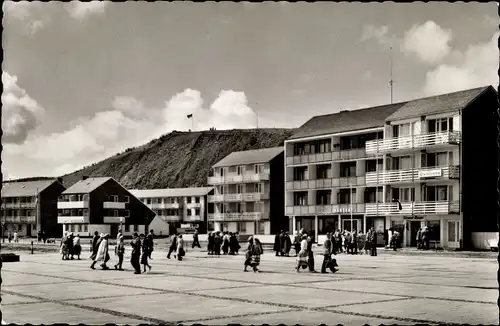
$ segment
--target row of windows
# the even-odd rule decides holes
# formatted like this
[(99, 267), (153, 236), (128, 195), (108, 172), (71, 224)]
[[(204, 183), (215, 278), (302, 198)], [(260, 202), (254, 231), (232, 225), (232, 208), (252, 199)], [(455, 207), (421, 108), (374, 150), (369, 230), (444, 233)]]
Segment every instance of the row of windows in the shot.
[[(246, 222), (236, 222), (236, 231), (240, 233), (241, 234), (245, 234), (247, 231), (247, 226)], [(261, 235), (265, 233), (265, 222), (257, 222), (257, 230), (256, 234), (260, 234)], [(207, 225), (208, 232), (209, 231), (213, 231), (215, 230), (213, 221), (209, 221)], [(228, 223), (223, 222), (222, 225), (222, 231), (227, 231), (229, 230)]]
[(35, 203), (37, 197), (31, 196), (27, 197), (3, 197), (2, 200), (4, 203), (9, 204), (31, 203)]
[[(141, 200), (146, 204), (176, 204), (180, 202), (180, 199), (177, 197), (165, 197), (161, 198), (145, 198)], [(189, 204), (193, 203), (192, 198), (193, 197), (187, 197), (186, 200), (188, 204)], [(194, 203), (200, 203), (200, 197), (195, 197)]]
[[(155, 213), (160, 216), (180, 216), (180, 210), (178, 209), (160, 209), (158, 210), (154, 210)], [(187, 216), (200, 216), (200, 209), (196, 208), (198, 209), (194, 209), (194, 215), (192, 209), (188, 209), (187, 212)]]
[(256, 165), (242, 166), (234, 166), (219, 168), (216, 170), (219, 172), (220, 176), (224, 176), (225, 175), (225, 171), (227, 171), (230, 173), (235, 173), (235, 171), (237, 175), (241, 175), (245, 172), (252, 172), (255, 174), (259, 174), (264, 172), (264, 164), (254, 164)]
[[(63, 229), (68, 232), (79, 233), (88, 233), (89, 231), (89, 225), (87, 224), (64, 224)], [(127, 232), (138, 232), (139, 230), (139, 226), (137, 225), (124, 225), (124, 231)]]
[[(236, 191), (234, 192), (235, 194), (252, 193), (263, 193), (264, 189), (264, 184), (262, 183), (256, 183), (252, 185), (248, 184), (247, 185), (237, 184), (234, 187)], [(225, 186), (217, 186), (217, 190), (219, 194), (224, 194), (224, 193), (228, 194), (233, 193), (228, 191), (229, 187), (228, 185), (223, 185)]]
[(9, 209), (3, 210), (2, 208), (2, 215), (9, 216), (34, 216), (36, 215), (36, 211), (35, 210), (19, 209), (20, 210)]

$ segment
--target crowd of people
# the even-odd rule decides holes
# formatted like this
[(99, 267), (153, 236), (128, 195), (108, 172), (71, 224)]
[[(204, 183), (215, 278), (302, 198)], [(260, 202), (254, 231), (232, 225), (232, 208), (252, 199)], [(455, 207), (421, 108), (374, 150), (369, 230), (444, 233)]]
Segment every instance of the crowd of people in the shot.
[(81, 251), (80, 238), (78, 234), (73, 234), (71, 231), (64, 236), (62, 237), (60, 246), (61, 248), (62, 260), (73, 260), (75, 255), (76, 257), (77, 255), (77, 259), (80, 260)]
[(209, 232), (208, 235), (208, 246), (207, 244), (208, 255), (214, 255), (219, 256), (222, 250), (223, 255), (237, 255), (241, 247), (239, 243), (239, 232), (234, 232), (236, 233), (225, 231), (222, 232), (218, 231), (213, 232)]

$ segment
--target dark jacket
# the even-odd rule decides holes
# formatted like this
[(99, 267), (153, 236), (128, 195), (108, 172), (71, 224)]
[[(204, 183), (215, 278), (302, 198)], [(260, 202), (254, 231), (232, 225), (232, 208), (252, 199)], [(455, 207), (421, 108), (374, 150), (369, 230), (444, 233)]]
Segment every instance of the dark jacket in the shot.
[(131, 241), (132, 251), (132, 256), (137, 257), (139, 257), (141, 253), (141, 242), (139, 238), (137, 238)]
[(332, 253), (332, 244), (331, 240), (327, 239), (324, 242), (324, 255), (326, 255), (330, 256)]

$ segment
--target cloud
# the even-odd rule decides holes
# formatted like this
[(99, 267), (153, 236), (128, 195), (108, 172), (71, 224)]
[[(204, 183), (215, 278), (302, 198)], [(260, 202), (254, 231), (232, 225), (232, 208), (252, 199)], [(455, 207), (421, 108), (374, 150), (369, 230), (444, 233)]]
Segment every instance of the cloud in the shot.
[(72, 1), (66, 5), (66, 9), (72, 18), (79, 20), (82, 20), (92, 15), (101, 15), (105, 13), (105, 8), (109, 5), (110, 1), (94, 1), (86, 2), (76, 1)]
[(394, 46), (398, 41), (397, 37), (389, 33), (389, 28), (385, 25), (379, 27), (372, 25), (365, 25), (363, 28), (361, 39), (362, 42), (373, 40), (377, 41), (380, 45), (387, 46)]
[(2, 141), (5, 143), (12, 143), (21, 144), (26, 141), (30, 132), (34, 131), (41, 122), (45, 111), (39, 104), (26, 93), (26, 91), (17, 85), (17, 77), (6, 72), (2, 72), (2, 76), (3, 90), (1, 98), (2, 102), (2, 120), (3, 136)]
[[(194, 126), (196, 130), (206, 130), (212, 127), (219, 129), (248, 128), (254, 128), (256, 124), (255, 113), (247, 104), (247, 99), (244, 93), (231, 90), (222, 90), (219, 95), (207, 109), (199, 91), (187, 89), (175, 95), (161, 108), (154, 108), (148, 107), (141, 101), (129, 96), (117, 96), (112, 103), (112, 109), (100, 112), (89, 118), (80, 118), (70, 124), (69, 128), (64, 132), (29, 137), (23, 144), (11, 144), (5, 147), (5, 160), (10, 167), (15, 158), (37, 162), (37, 166), (44, 166), (48, 168), (42, 174), (55, 176), (65, 174), (123, 151), (127, 148), (141, 145), (164, 134), (174, 130), (181, 131), (186, 131)], [(193, 119), (186, 118), (188, 114), (193, 114)]]
[(489, 85), (497, 86), (499, 81), (498, 74), (499, 57), (498, 44), (498, 40), (500, 33), (496, 32), (488, 42), (471, 45), (461, 54), (458, 50), (454, 50), (455, 54), (454, 62), (444, 62), (433, 69), (427, 72), (424, 88), (424, 93), (429, 96), (444, 93), (456, 91)]
[(423, 62), (433, 64), (440, 62), (444, 58), (451, 52), (451, 48), (448, 43), (452, 40), (452, 34), (451, 30), (447, 30), (442, 28), (433, 21), (428, 21), (423, 24), (415, 25), (405, 33), (401, 48), (407, 54), (412, 54), (414, 55)]

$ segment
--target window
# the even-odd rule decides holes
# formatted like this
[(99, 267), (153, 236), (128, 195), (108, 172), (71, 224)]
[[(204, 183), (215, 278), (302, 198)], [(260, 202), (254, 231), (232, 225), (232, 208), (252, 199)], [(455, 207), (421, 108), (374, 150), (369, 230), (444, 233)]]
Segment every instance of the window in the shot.
[(265, 234), (265, 222), (260, 221), (259, 223), (258, 221), (258, 234)]
[(316, 201), (316, 205), (330, 205), (331, 203), (331, 190), (318, 190), (317, 192)]
[(125, 200), (125, 203), (129, 203), (130, 201), (130, 196), (124, 196)]
[(88, 233), (88, 225), (86, 224), (84, 224), (82, 230), (82, 232), (87, 233)]
[(451, 197), (451, 193), (453, 189), (452, 186), (424, 186), (424, 195), (425, 201), (443, 201), (452, 200)]
[(130, 225), (126, 224), (125, 227), (125, 232), (130, 232)]
[(224, 193), (224, 186), (221, 186), (217, 189), (219, 189), (219, 192), (222, 196)]
[(294, 195), (294, 206), (307, 206), (307, 192), (295, 192)]
[(354, 230), (361, 230), (359, 226), (360, 226), (359, 220), (355, 219), (352, 220), (352, 230), (351, 227), (351, 220), (349, 219), (344, 219), (342, 220), (343, 226), (343, 230), (349, 231), (350, 232)]
[(224, 168), (221, 168), (220, 171), (220, 175), (223, 176), (224, 176)]
[(83, 209), (78, 209), (78, 214), (76, 215), (80, 216), (83, 216)]
[(244, 167), (240, 166), (238, 166), (237, 169), (237, 175), (242, 175), (244, 170)]
[(329, 178), (329, 177), (331, 173), (331, 165), (318, 165), (317, 168), (316, 178), (319, 179), (324, 179)]
[(130, 210), (124, 210), (123, 213), (124, 215), (122, 216), (126, 217), (130, 217)]
[(341, 162), (340, 165), (340, 177), (355, 177), (356, 175), (356, 162)]
[(195, 209), (195, 216), (200, 216), (200, 209), (196, 208), (198, 209)]
[(134, 232), (138, 232), (139, 228), (139, 226), (138, 225), (134, 225)]
[(356, 203), (356, 189), (346, 189), (339, 189), (341, 190), (337, 193), (338, 199), (338, 203), (341, 204), (350, 204), (351, 202), (351, 196), (352, 198), (353, 203)]
[(243, 192), (243, 185), (237, 184), (236, 187), (236, 194), (242, 194)]
[(307, 167), (296, 167), (293, 169), (294, 177), (294, 181), (301, 181), (306, 180), (306, 177)]
[(237, 222), (237, 232), (244, 233), (246, 233), (246, 222)]
[(195, 197), (195, 203), (200, 203), (200, 197)]
[(147, 200), (147, 204), (151, 204), (151, 198), (148, 198)]
[(193, 199), (189, 196), (188, 198), (187, 196), (187, 203), (190, 204), (192, 200)]
[(191, 216), (192, 215), (192, 211), (193, 210), (189, 209), (187, 211), (187, 216)]
[(118, 210), (113, 210), (113, 215), (111, 216), (118, 217), (119, 215), (119, 214)]
[(263, 165), (261, 164), (258, 164), (254, 165), (254, 170), (255, 174), (259, 174), (263, 172)]
[(401, 188), (399, 189), (400, 193), (399, 200), (402, 202), (410, 202), (415, 200), (415, 189), (413, 188)]
[(258, 183), (256, 184), (255, 185), (254, 192), (258, 193), (262, 193), (263, 192), (263, 188), (264, 188), (262, 183)]

